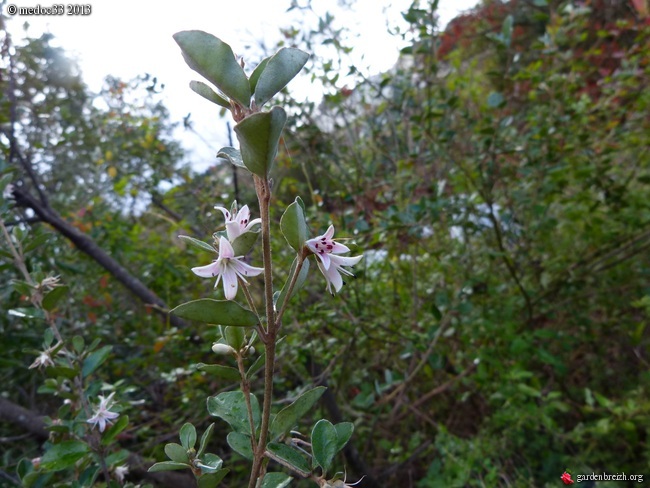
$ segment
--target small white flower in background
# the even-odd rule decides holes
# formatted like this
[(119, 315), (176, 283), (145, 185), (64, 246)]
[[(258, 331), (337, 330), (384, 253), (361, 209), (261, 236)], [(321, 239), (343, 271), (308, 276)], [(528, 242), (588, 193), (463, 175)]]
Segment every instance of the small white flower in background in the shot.
[(239, 236), (244, 233), (249, 231), (255, 225), (262, 222), (260, 218), (250, 220), (250, 211), (248, 205), (245, 205), (234, 215), (224, 207), (216, 206), (214, 208), (221, 211), (224, 215), (226, 222), (225, 221), (227, 235), (230, 242), (232, 242)]
[(116, 392), (112, 392), (107, 398), (99, 394), (100, 403), (95, 410), (94, 414), (87, 422), (99, 427), (100, 432), (104, 431), (107, 424), (111, 425), (113, 420), (119, 417), (119, 414), (109, 410), (111, 407), (113, 402), (112, 398)]
[(114, 474), (117, 479), (119, 483), (123, 483), (125, 475), (129, 472), (129, 469), (127, 465), (121, 465), (114, 468)]
[(57, 287), (62, 286), (59, 282), (61, 277), (57, 276), (49, 276), (45, 278), (38, 284), (39, 288), (46, 290), (51, 290)]
[[(333, 294), (341, 289), (343, 282), (341, 274), (353, 276), (352, 272), (342, 267), (347, 266), (354, 266), (362, 259), (363, 255), (352, 257), (339, 256), (339, 254), (351, 251), (348, 247), (333, 240), (334, 232), (334, 228), (331, 224), (325, 234), (306, 241), (307, 246), (319, 259), (317, 263), (320, 270), (325, 277), (327, 282), (327, 290)], [(332, 285), (335, 291), (332, 291)]]
[(54, 364), (52, 356), (52, 352), (57, 348), (58, 348), (61, 343), (59, 342), (52, 347), (51, 347), (41, 352), (34, 362), (29, 366), (29, 369), (38, 368), (42, 366), (48, 367), (49, 366), (54, 366)]
[(31, 369), (38, 367), (39, 368), (43, 366), (47, 367), (50, 366), (54, 366), (54, 363), (50, 354), (48, 350), (47, 350), (40, 353), (40, 354), (36, 359), (28, 368)]
[(4, 189), (2, 195), (5, 200), (13, 199), (14, 184), (8, 184)]
[(238, 288), (238, 276), (247, 284), (245, 277), (252, 276), (256, 276), (263, 272), (263, 268), (254, 267), (247, 264), (242, 261), (242, 256), (235, 257), (233, 248), (229, 241), (224, 237), (220, 237), (219, 244), (219, 256), (217, 260), (208, 265), (192, 268), (192, 270), (197, 276), (208, 278), (213, 277), (217, 277), (215, 288), (217, 287), (221, 279), (223, 279), (224, 292), (226, 299), (231, 300), (235, 298)]

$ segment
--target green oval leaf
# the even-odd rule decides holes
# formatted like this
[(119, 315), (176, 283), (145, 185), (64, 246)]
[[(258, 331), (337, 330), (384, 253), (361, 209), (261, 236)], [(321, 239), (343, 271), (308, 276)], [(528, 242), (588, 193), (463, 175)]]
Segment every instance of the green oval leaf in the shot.
[(244, 256), (249, 253), (257, 241), (260, 233), (259, 231), (249, 231), (240, 235), (233, 240), (232, 245), (235, 256)]
[(243, 434), (239, 432), (230, 432), (227, 436), (227, 442), (231, 449), (246, 459), (253, 460), (253, 453), (251, 443), (251, 438), (249, 435)]
[(280, 411), (272, 422), (270, 430), (272, 440), (284, 434), (297, 424), (297, 423), (313, 406), (320, 398), (326, 390), (324, 386), (319, 386), (302, 394), (292, 403)]
[(232, 147), (224, 147), (219, 150), (216, 157), (226, 159), (232, 164), (238, 167), (242, 168), (247, 169), (243, 162), (243, 160), (240, 151)]
[(227, 474), (230, 470), (227, 468), (223, 468), (213, 473), (205, 474), (200, 477), (197, 482), (197, 488), (215, 488), (223, 479)]
[(91, 450), (86, 443), (79, 441), (64, 441), (54, 445), (46, 451), (41, 460), (41, 469), (48, 471), (58, 471), (72, 467), (81, 458)]
[(304, 205), (300, 197), (296, 197), (295, 201), (288, 206), (281, 218), (281, 230), (285, 238), (289, 244), (297, 253), (301, 253), (308, 236), (308, 229), (303, 209)]
[(203, 241), (187, 236), (183, 235), (179, 235), (178, 238), (183, 240), (194, 247), (201, 250), (213, 253), (213, 254), (217, 252), (215, 248), (211, 245)]
[(299, 257), (296, 257), (293, 262), (290, 271), (289, 276), (281, 291), (278, 295), (275, 301), (278, 310), (280, 309), (286, 300), (294, 296), (302, 287), (308, 275), (310, 265), (310, 261), (307, 259), (304, 260), (299, 274), (291, 294), (287, 299), (287, 289), (290, 283), (291, 278), (293, 275), (298, 262)]
[(240, 143), (241, 153), (244, 164), (249, 171), (261, 177), (267, 177), (278, 150), (278, 145), (287, 117), (286, 112), (280, 107), (275, 106), (268, 112), (255, 113), (245, 118), (233, 128)]
[(283, 473), (273, 472), (271, 473), (267, 473), (264, 477), (261, 488), (283, 488), (289, 485), (293, 477)]
[(256, 89), (257, 83), (261, 74), (264, 70), (269, 61), (270, 57), (266, 57), (256, 67), (251, 74), (249, 78), (249, 82), (251, 90), (254, 93)]
[(56, 306), (61, 299), (66, 296), (69, 290), (68, 286), (61, 286), (53, 289), (43, 298), (42, 302), (42, 306), (45, 310), (50, 311), (56, 308)]
[(312, 445), (312, 451), (314, 462), (322, 468), (324, 474), (330, 467), (337, 450), (338, 441), (337, 432), (334, 426), (327, 419), (322, 419), (316, 423), (312, 431), (311, 437)]
[(286, 86), (301, 70), (309, 58), (308, 54), (296, 48), (282, 48), (276, 54), (271, 57), (263, 68), (255, 84), (254, 95), (255, 104), (259, 107), (263, 105)]
[(228, 97), (235, 100), (245, 107), (249, 106), (251, 93), (249, 82), (243, 69), (237, 61), (230, 46), (211, 34), (197, 30), (177, 32), (173, 37), (180, 47), (184, 58), (189, 67), (203, 76), (217, 87)]
[(258, 319), (254, 313), (235, 302), (230, 300), (199, 299), (181, 304), (169, 312), (181, 317), (181, 318), (203, 322), (210, 324), (250, 327), (257, 325)]
[(215, 92), (211, 87), (204, 83), (200, 81), (190, 81), (190, 88), (196, 93), (209, 101), (210, 101), (225, 108), (230, 109), (231, 107), (230, 103), (224, 98)]
[(148, 472), (155, 472), (175, 470), (190, 468), (189, 464), (175, 462), (169, 461), (161, 462), (152, 465), (148, 470)]
[(335, 425), (335, 427), (337, 434), (337, 452), (343, 449), (351, 437), (353, 433), (354, 429), (354, 425), (350, 422), (342, 422)]
[(196, 428), (190, 423), (185, 423), (180, 430), (180, 436), (181, 444), (186, 451), (195, 447), (197, 437)]
[(238, 370), (232, 367), (215, 364), (198, 363), (196, 368), (202, 371), (206, 371), (207, 373), (212, 374), (220, 378), (230, 381), (237, 381), (241, 379), (240, 375)]
[(201, 458), (212, 436), (215, 424), (213, 422), (206, 430), (201, 437), (199, 449), (197, 452), (197, 458)]
[(115, 438), (118, 435), (128, 426), (129, 418), (127, 415), (121, 415), (117, 421), (103, 434), (101, 441), (102, 445), (106, 446), (110, 444)]
[(189, 463), (189, 458), (186, 449), (182, 446), (176, 443), (167, 443), (164, 448), (165, 453), (173, 462), (182, 463)]
[(220, 469), (223, 465), (223, 461), (220, 457), (215, 454), (207, 453), (201, 460), (201, 465), (202, 463), (201, 469), (203, 473), (214, 473)]
[(310, 473), (310, 469), (307, 460), (298, 452), (285, 444), (270, 442), (267, 447), (267, 450), (275, 456), (292, 466), (295, 470), (300, 472), (301, 476), (308, 477)]
[(228, 345), (237, 350), (241, 349), (244, 344), (245, 340), (245, 334), (243, 328), (237, 327), (228, 326), (224, 328), (224, 337)]
[[(224, 392), (214, 397), (209, 397), (207, 401), (207, 409), (210, 414), (220, 418), (227, 422), (235, 431), (247, 434), (251, 434), (248, 413), (243, 391), (235, 391), (233, 392)], [(257, 429), (260, 423), (260, 408), (257, 398), (252, 394), (250, 400), (255, 428)]]
[(112, 349), (112, 346), (105, 346), (100, 349), (96, 351), (91, 354), (84, 360), (82, 370), (82, 374), (84, 378), (94, 372), (108, 357)]

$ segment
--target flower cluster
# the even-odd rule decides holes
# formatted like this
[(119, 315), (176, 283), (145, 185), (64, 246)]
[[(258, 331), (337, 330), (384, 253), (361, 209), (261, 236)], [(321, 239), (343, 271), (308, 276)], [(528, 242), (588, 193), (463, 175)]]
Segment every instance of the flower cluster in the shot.
[[(242, 261), (243, 256), (236, 256), (232, 244), (237, 238), (246, 232), (250, 232), (253, 226), (261, 222), (259, 218), (251, 220), (249, 207), (245, 204), (235, 215), (224, 207), (215, 206), (224, 215), (227, 238), (222, 235), (219, 239), (218, 250), (219, 258), (207, 265), (192, 268), (193, 272), (200, 277), (211, 278), (216, 277), (215, 289), (222, 280), (226, 299), (232, 300), (236, 297), (239, 281), (248, 284), (246, 278), (250, 276), (257, 276), (263, 272), (264, 268), (254, 267)], [(363, 256), (346, 257), (339, 254), (350, 252), (348, 247), (334, 240), (335, 228), (331, 225), (323, 235), (310, 239), (305, 242), (306, 247), (318, 258), (317, 263), (320, 270), (325, 277), (328, 291), (333, 294), (339, 291), (343, 285), (343, 275), (354, 276), (346, 267), (354, 266), (361, 260)]]
[(215, 289), (222, 280), (225, 298), (232, 301), (237, 295), (239, 278), (247, 285), (246, 277), (258, 275), (263, 272), (263, 268), (253, 267), (242, 261), (243, 256), (236, 256), (232, 244), (236, 238), (246, 232), (250, 231), (253, 226), (261, 221), (261, 219), (250, 220), (250, 210), (246, 204), (233, 216), (225, 207), (214, 207), (223, 213), (226, 220), (226, 231), (228, 238), (220, 237), (219, 242), (218, 259), (207, 265), (192, 268), (193, 272), (200, 277), (211, 278), (216, 277)]

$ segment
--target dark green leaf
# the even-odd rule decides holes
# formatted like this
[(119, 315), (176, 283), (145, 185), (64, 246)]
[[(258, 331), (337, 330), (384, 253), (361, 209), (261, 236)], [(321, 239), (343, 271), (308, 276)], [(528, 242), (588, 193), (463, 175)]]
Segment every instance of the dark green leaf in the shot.
[(308, 54), (298, 49), (292, 48), (282, 48), (274, 55), (269, 59), (265, 67), (264, 66), (255, 85), (254, 96), (255, 103), (259, 108), (263, 105), (286, 86), (301, 70), (309, 58)]
[(194, 247), (201, 250), (209, 252), (213, 254), (217, 252), (215, 248), (211, 245), (203, 241), (187, 236), (183, 235), (179, 235), (178, 237)]
[(205, 431), (202, 436), (200, 441), (199, 448), (197, 452), (197, 458), (201, 458), (212, 436), (215, 424), (213, 422)]
[(302, 201), (299, 196), (296, 200), (288, 206), (281, 218), (281, 229), (285, 238), (292, 248), (298, 253), (302, 253), (306, 241), (308, 237), (308, 230), (305, 218)]
[(228, 97), (237, 101), (243, 106), (248, 107), (250, 102), (250, 85), (241, 65), (238, 63), (230, 46), (211, 34), (197, 30), (177, 32), (173, 37), (181, 48), (185, 60), (190, 67), (210, 81)]
[(190, 81), (190, 88), (196, 93), (206, 99), (229, 110), (231, 107), (230, 103), (224, 98), (215, 92), (211, 87), (204, 83), (200, 81)]
[(108, 466), (112, 465), (123, 464), (127, 460), (130, 455), (129, 451), (125, 449), (121, 449), (108, 455), (105, 459)]
[(82, 370), (82, 374), (84, 378), (88, 376), (96, 370), (108, 357), (112, 349), (112, 346), (105, 346), (100, 349), (96, 351), (91, 354), (84, 360)]
[(202, 472), (207, 473), (213, 473), (219, 470), (223, 466), (223, 461), (220, 457), (215, 454), (209, 453), (206, 453), (201, 460), (202, 465), (201, 468)]
[(271, 168), (278, 150), (278, 145), (287, 117), (286, 112), (280, 107), (275, 106), (268, 112), (255, 113), (245, 118), (233, 128), (240, 143), (241, 153), (243, 161), (248, 170), (261, 177), (266, 178)]
[(280, 411), (272, 422), (270, 430), (272, 440), (284, 434), (297, 424), (300, 419), (307, 413), (320, 398), (327, 388), (319, 386), (302, 394), (292, 403)]
[(322, 468), (324, 473), (330, 468), (333, 459), (337, 451), (338, 440), (337, 436), (337, 432), (335, 428), (328, 420), (322, 419), (316, 423), (312, 431), (311, 437), (312, 445), (312, 451), (314, 463)]
[(274, 455), (301, 472), (300, 474), (304, 477), (308, 477), (310, 473), (310, 469), (307, 460), (297, 451), (285, 444), (270, 442), (267, 447), (267, 450)]
[(195, 427), (190, 423), (185, 423), (180, 430), (180, 438), (182, 446), (187, 450), (194, 448), (196, 443), (197, 435)]
[(57, 303), (64, 297), (65, 297), (69, 290), (68, 286), (61, 286), (53, 289), (43, 298), (42, 305), (45, 310), (50, 311), (56, 308)]
[(213, 488), (217, 486), (229, 472), (229, 469), (226, 468), (218, 470), (217, 472), (202, 475), (197, 482), (197, 488)]
[(224, 328), (224, 337), (228, 345), (237, 350), (241, 349), (244, 344), (245, 340), (245, 335), (244, 330), (240, 327), (228, 326)]
[(237, 381), (241, 379), (239, 372), (237, 369), (227, 366), (220, 365), (214, 364), (215, 365), (200, 363), (198, 363), (196, 368), (202, 371), (206, 371), (208, 373), (224, 379), (230, 381)]
[(224, 147), (219, 150), (216, 157), (226, 159), (232, 164), (238, 167), (242, 168), (247, 169), (243, 162), (243, 160), (240, 151), (232, 147)]
[(250, 435), (243, 434), (238, 432), (230, 432), (227, 436), (227, 440), (228, 444), (235, 452), (239, 454), (246, 459), (251, 460), (253, 459), (253, 453), (251, 443), (251, 439)]
[(128, 426), (129, 418), (127, 415), (122, 415), (107, 431), (103, 434), (101, 443), (105, 446), (109, 445), (115, 438), (118, 435)]
[[(207, 401), (207, 408), (209, 413), (226, 421), (235, 431), (247, 434), (251, 434), (249, 419), (243, 392), (239, 391), (221, 393), (214, 397), (209, 397)], [(251, 406), (256, 430), (260, 422), (260, 411), (259, 404), (255, 396), (251, 394)]]
[(186, 449), (182, 446), (176, 443), (167, 443), (164, 449), (165, 453), (173, 462), (180, 463), (189, 463), (189, 458)]
[(38, 234), (30, 239), (25, 245), (23, 250), (25, 254), (36, 249), (47, 242), (51, 236), (50, 234)]
[(72, 341), (75, 352), (80, 353), (82, 352), (85, 344), (83, 337), (77, 335), (73, 337)]
[(175, 470), (190, 468), (189, 464), (175, 462), (169, 461), (161, 462), (152, 465), (148, 470), (148, 472), (155, 472)]
[(181, 318), (203, 322), (210, 324), (238, 326), (255, 326), (258, 322), (257, 316), (253, 312), (230, 300), (199, 299), (181, 304), (169, 312), (181, 317)]
[(354, 425), (350, 422), (342, 422), (335, 425), (335, 427), (337, 434), (337, 442), (336, 451), (338, 452), (343, 449), (351, 437), (353, 433), (354, 429)]
[(65, 441), (54, 445), (46, 451), (41, 460), (41, 469), (48, 471), (58, 471), (72, 467), (80, 459), (86, 454), (90, 452), (89, 446), (85, 443), (80, 441)]
[[(293, 262), (289, 274), (289, 276), (281, 291), (278, 295), (276, 301), (278, 311), (287, 299), (286, 295), (291, 278), (296, 268), (299, 257), (296, 257)], [(288, 299), (294, 296), (302, 287), (308, 275), (310, 263), (308, 259), (305, 259), (293, 289), (291, 295)]]
[(267, 57), (260, 62), (256, 67), (251, 74), (249, 78), (250, 87), (253, 94), (256, 89), (257, 83), (261, 74), (265, 68), (269, 61), (270, 57)]
[(239, 235), (233, 240), (232, 245), (235, 256), (243, 256), (249, 253), (257, 241), (259, 235), (259, 231), (249, 231)]
[(264, 477), (261, 488), (283, 488), (289, 485), (293, 477), (283, 473), (272, 472), (274, 473), (267, 473)]
[(46, 368), (45, 372), (49, 377), (56, 378), (61, 377), (69, 379), (73, 379), (77, 376), (78, 372), (76, 369), (71, 368), (63, 366), (53, 366)]

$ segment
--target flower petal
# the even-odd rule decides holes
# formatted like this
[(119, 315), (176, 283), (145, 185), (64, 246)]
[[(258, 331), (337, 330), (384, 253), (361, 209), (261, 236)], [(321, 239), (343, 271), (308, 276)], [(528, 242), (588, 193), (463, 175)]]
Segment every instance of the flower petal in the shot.
[(219, 258), (221, 259), (230, 258), (234, 258), (234, 251), (232, 246), (226, 238), (222, 236), (219, 242)]
[(236, 259), (231, 261), (231, 265), (235, 272), (243, 277), (254, 276), (261, 274), (264, 270), (264, 268), (254, 267), (240, 260)]
[(214, 208), (221, 211), (223, 213), (224, 217), (226, 220), (226, 222), (232, 220), (231, 217), (230, 212), (224, 207), (219, 206), (215, 206)]
[(336, 255), (329, 255), (330, 259), (337, 267), (344, 266), (353, 266), (357, 264), (361, 260), (363, 256), (361, 254), (360, 256), (348, 257)]
[(191, 268), (192, 272), (201, 277), (208, 278), (214, 277), (220, 275), (220, 265), (219, 261), (215, 261), (210, 264), (203, 266)]
[(335, 231), (333, 224), (328, 227), (328, 229), (324, 235), (320, 237), (323, 237), (327, 239), (327, 240), (331, 240), (333, 238)]
[[(336, 266), (332, 266), (324, 272), (327, 281), (333, 285), (336, 292), (340, 291), (343, 285), (342, 278), (338, 268)], [(328, 291), (333, 294), (335, 294), (330, 290), (328, 285)]]
[(325, 270), (329, 269), (330, 268), (331, 260), (331, 255), (327, 253), (323, 252), (316, 255), (319, 257)]
[(335, 242), (333, 242), (333, 248), (328, 252), (338, 254), (348, 252), (350, 252), (350, 249), (346, 246), (342, 244)]
[(230, 266), (226, 266), (226, 268), (223, 273), (223, 283), (224, 293), (227, 300), (233, 300), (236, 296), (238, 289), (238, 284), (237, 275), (234, 268)]

